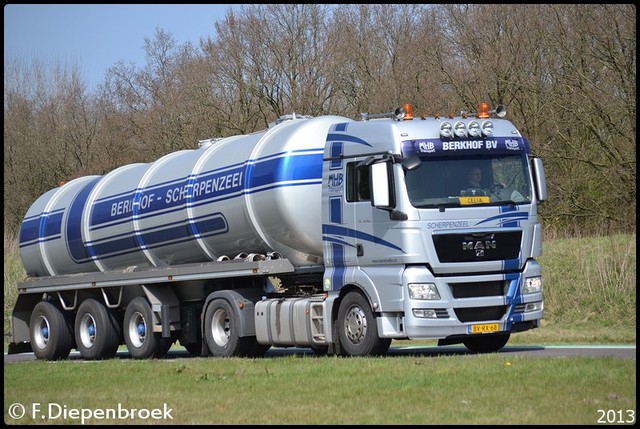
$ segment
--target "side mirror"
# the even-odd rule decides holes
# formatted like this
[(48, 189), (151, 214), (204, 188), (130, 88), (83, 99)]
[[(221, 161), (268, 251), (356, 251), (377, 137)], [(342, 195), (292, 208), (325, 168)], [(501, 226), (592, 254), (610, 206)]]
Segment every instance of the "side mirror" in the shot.
[(403, 169), (406, 171), (411, 171), (417, 169), (422, 163), (421, 159), (419, 157), (415, 156), (411, 156), (411, 157), (404, 159), (402, 162)]
[(545, 175), (542, 160), (539, 158), (533, 158), (532, 163), (532, 169), (535, 187), (537, 199), (541, 202), (547, 200), (547, 192)]
[(392, 188), (393, 183), (392, 176), (390, 173), (390, 162), (378, 162), (370, 166), (370, 170), (371, 201), (372, 206), (382, 209), (392, 209), (394, 205), (393, 201)]

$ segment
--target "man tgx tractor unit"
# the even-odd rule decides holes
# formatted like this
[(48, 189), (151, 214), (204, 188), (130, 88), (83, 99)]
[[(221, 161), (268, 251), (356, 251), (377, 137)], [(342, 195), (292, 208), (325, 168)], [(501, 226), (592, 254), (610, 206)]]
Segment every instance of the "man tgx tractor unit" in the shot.
[[(19, 244), (27, 278), (18, 284), (19, 294), (12, 314), (9, 353), (33, 351), (39, 359), (65, 359), (73, 348), (85, 359), (111, 358), (124, 343), (133, 358), (162, 357), (175, 342), (194, 354), (220, 356), (260, 356), (271, 347), (308, 347), (316, 352), (355, 356), (386, 354), (393, 339), (438, 339), (440, 345), (462, 343), (474, 353), (501, 350), (513, 333), (538, 327), (543, 316), (543, 296), (540, 265), (535, 260), (541, 253), (542, 234), (537, 205), (547, 197), (542, 161), (532, 156), (528, 141), (504, 116), (505, 110), (482, 103), (477, 112), (463, 112), (457, 117), (413, 117), (411, 104), (389, 114), (363, 115), (360, 121), (338, 116), (285, 116), (259, 133), (202, 141), (197, 149), (169, 153), (155, 162), (126, 165), (107, 174), (77, 178), (45, 193), (28, 210), (21, 225)], [(472, 167), (482, 170), (482, 187), (468, 187), (466, 174)]]

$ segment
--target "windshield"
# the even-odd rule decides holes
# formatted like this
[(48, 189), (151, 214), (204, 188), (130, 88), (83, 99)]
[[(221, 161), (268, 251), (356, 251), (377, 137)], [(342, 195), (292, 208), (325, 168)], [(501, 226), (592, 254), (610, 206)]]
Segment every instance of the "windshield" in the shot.
[(519, 155), (503, 155), (483, 156), (475, 155), (464, 157), (421, 157), (422, 162), (419, 167), (406, 172), (406, 184), (409, 198), (413, 206), (417, 208), (444, 207), (452, 207), (483, 204), (497, 205), (508, 204), (525, 204), (531, 202), (531, 192), (526, 157)]

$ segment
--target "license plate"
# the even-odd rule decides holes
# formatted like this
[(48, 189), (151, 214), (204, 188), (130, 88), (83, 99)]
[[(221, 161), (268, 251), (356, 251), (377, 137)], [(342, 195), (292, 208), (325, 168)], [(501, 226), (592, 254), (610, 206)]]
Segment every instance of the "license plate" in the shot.
[(482, 324), (470, 325), (468, 328), (468, 333), (471, 334), (490, 333), (499, 331), (499, 324), (495, 323), (491, 324)]

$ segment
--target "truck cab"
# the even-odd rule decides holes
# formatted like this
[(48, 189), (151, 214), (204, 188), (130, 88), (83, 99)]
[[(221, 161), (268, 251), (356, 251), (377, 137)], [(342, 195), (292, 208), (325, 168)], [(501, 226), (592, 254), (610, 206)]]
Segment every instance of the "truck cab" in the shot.
[[(484, 103), (477, 113), (464, 113), (459, 117), (413, 118), (411, 105), (399, 110), (393, 118), (370, 118), (363, 115), (362, 121), (334, 125), (328, 135), (323, 168), (323, 237), (325, 265), (323, 284), (325, 292), (342, 296), (357, 293), (370, 305), (376, 324), (365, 323), (366, 310), (355, 305), (340, 322), (338, 333), (345, 332), (341, 342), (356, 349), (367, 337), (366, 329), (373, 330), (380, 339), (438, 339), (440, 345), (462, 343), (474, 352), (497, 351), (506, 344), (511, 333), (538, 327), (543, 315), (543, 298), (540, 266), (535, 260), (541, 253), (542, 230), (538, 217), (538, 203), (547, 198), (542, 162), (533, 156), (528, 142), (512, 123), (502, 118), (506, 112), (501, 106), (492, 113)], [(481, 175), (478, 183), (468, 184), (470, 170)]]

